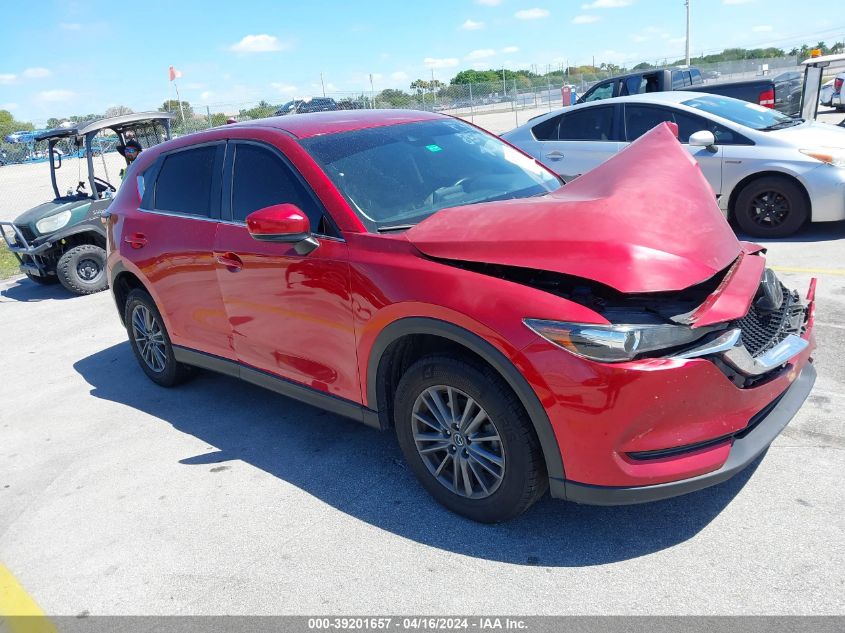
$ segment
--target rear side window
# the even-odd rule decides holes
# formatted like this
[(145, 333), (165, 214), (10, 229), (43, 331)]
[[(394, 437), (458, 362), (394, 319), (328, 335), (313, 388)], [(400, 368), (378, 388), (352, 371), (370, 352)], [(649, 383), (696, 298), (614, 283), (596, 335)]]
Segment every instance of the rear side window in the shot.
[(613, 107), (609, 106), (583, 108), (563, 115), (559, 123), (558, 140), (593, 141), (607, 141), (612, 139), (611, 131), (613, 116)]
[(274, 151), (254, 144), (237, 143), (233, 169), (232, 198), (232, 210), (233, 220), (243, 222), (250, 213), (269, 206), (286, 203), (293, 204), (300, 208), (309, 219), (312, 231), (324, 234), (328, 232), (323, 221), (323, 212), (314, 198), (292, 170)]
[(682, 90), (684, 86), (685, 81), (683, 72), (679, 71), (672, 71), (672, 90)]
[(173, 212), (206, 217), (211, 216), (213, 169), (217, 152), (217, 145), (207, 145), (170, 154), (164, 160), (157, 178), (153, 205), (156, 210)]

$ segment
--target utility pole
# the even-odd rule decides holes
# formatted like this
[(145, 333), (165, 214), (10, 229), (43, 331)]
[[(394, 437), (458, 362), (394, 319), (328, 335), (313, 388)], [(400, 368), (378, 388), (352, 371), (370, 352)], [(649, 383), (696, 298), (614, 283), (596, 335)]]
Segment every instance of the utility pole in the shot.
[(686, 36), (685, 59), (686, 67), (690, 67), (690, 0), (685, 0), (686, 14)]
[(503, 91), (503, 96), (507, 94), (506, 82), (505, 75), (505, 70), (504, 65), (502, 71)]
[(324, 79), (322, 71), (320, 74), (320, 77), (322, 89), (323, 98), (324, 97), (326, 96), (324, 80)]
[(369, 78), (371, 86), (371, 109), (375, 109), (375, 100), (374, 96), (375, 96), (374, 90), (373, 75), (374, 74), (370, 73)]

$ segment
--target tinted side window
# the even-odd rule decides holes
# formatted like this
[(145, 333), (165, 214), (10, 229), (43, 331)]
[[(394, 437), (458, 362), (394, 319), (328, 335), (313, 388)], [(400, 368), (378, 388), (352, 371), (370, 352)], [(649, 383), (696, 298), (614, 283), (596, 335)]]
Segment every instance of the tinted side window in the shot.
[(702, 79), (701, 72), (697, 69), (691, 69), (690, 72), (691, 84), (696, 85), (701, 84), (703, 80)]
[(599, 84), (589, 91), (584, 100), (586, 102), (605, 99), (613, 97), (613, 92), (616, 81), (611, 81), (605, 84)]
[(559, 115), (551, 118), (536, 125), (532, 128), (532, 132), (535, 138), (539, 141), (543, 141), (558, 140), (558, 126), (563, 115)]
[(288, 203), (298, 206), (309, 219), (312, 231), (320, 233), (326, 233), (321, 221), (323, 214), (317, 203), (287, 164), (272, 150), (251, 144), (241, 143), (236, 145), (233, 171), (232, 196), (232, 213), (234, 221), (243, 221), (251, 212), (276, 204)]
[(631, 105), (625, 105), (625, 115), (626, 137), (628, 141), (633, 141), (664, 121), (673, 121), (672, 112), (668, 110), (649, 106)]
[(671, 75), (672, 79), (672, 90), (682, 90), (684, 85), (684, 77), (682, 71), (672, 71)]
[(154, 209), (209, 217), (211, 212), (213, 168), (217, 151), (215, 144), (177, 152), (169, 155), (165, 158), (158, 176), (155, 189)]
[(563, 115), (559, 128), (559, 140), (588, 140), (607, 141), (612, 139), (611, 132), (613, 113), (613, 106), (594, 107), (585, 108)]

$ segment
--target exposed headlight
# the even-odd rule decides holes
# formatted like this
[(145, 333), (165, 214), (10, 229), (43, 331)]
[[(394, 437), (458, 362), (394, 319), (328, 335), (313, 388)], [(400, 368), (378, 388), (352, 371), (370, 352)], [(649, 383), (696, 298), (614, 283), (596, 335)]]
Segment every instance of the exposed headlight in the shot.
[(694, 342), (715, 328), (700, 328), (694, 329), (683, 326), (665, 324), (655, 325), (603, 325), (585, 324), (529, 319), (525, 319), (524, 323), (537, 334), (554, 344), (579, 356), (602, 362), (621, 362), (631, 360), (642, 354), (684, 346)]
[(59, 213), (40, 219), (35, 225), (38, 232), (42, 234), (45, 234), (53, 232), (61, 228), (67, 224), (71, 217), (71, 210), (64, 210)]
[(800, 152), (822, 162), (830, 164), (839, 167), (845, 167), (845, 149), (839, 148), (821, 147), (823, 148), (807, 149), (799, 149)]

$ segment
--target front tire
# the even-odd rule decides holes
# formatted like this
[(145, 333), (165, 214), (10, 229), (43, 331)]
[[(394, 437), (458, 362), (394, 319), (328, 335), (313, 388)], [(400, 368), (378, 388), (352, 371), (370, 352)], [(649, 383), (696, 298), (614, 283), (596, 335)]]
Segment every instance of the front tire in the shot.
[(479, 522), (494, 523), (513, 518), (526, 510), (544, 494), (548, 483), (540, 445), (528, 416), (517, 397), (499, 375), (489, 368), (448, 356), (430, 356), (417, 361), (405, 372), (397, 388), (394, 407), (396, 432), (400, 447), (411, 469), (424, 487), (437, 501), (452, 511)]
[(150, 380), (163, 387), (174, 387), (192, 377), (195, 372), (194, 368), (175, 361), (173, 347), (161, 316), (151, 296), (143, 289), (134, 289), (128, 295), (125, 307), (124, 318), (131, 347), (138, 363)]
[(752, 236), (762, 238), (780, 238), (794, 234), (809, 218), (809, 205), (800, 186), (793, 180), (778, 176), (770, 176), (757, 179), (745, 186), (737, 196), (734, 215), (737, 223), (742, 230)]
[(62, 285), (70, 292), (81, 295), (87, 295), (103, 291), (109, 286), (106, 273), (106, 253), (104, 249), (92, 244), (83, 244), (70, 249), (60, 257), (57, 267), (57, 276)]

